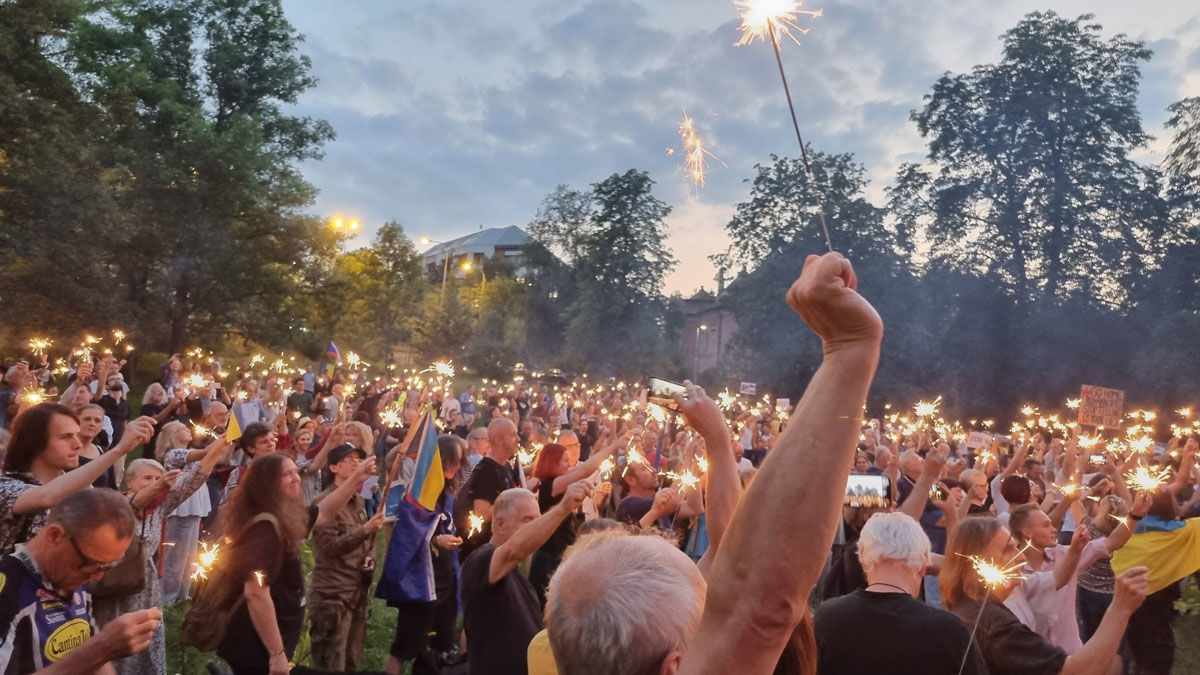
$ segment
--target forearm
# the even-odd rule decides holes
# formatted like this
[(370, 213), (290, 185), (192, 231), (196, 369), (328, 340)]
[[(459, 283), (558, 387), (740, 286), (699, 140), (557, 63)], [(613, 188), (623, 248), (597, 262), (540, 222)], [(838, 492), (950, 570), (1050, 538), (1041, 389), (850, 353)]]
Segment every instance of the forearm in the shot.
[(929, 499), (929, 495), (934, 483), (934, 477), (926, 472), (922, 472), (915, 483), (907, 498), (902, 502), (897, 511), (908, 515), (919, 522), (924, 512), (927, 503)]
[(705, 504), (707, 514), (705, 522), (708, 533), (710, 549), (719, 548), (742, 493), (740, 477), (727, 433), (704, 436), (709, 466)]
[(1080, 551), (1071, 546), (1068, 552), (1056, 565), (1054, 571), (1055, 584), (1057, 589), (1061, 589), (1073, 580), (1080, 558)]
[(1060, 675), (1080, 675), (1104, 672), (1117, 654), (1117, 650), (1124, 635), (1130, 617), (1130, 613), (1110, 603), (1097, 630), (1081, 649), (1067, 658)]
[(22, 493), (14, 503), (13, 511), (17, 516), (52, 507), (68, 496), (89, 486), (118, 460), (124, 457), (124, 452), (110, 451), (80, 467), (67, 472), (43, 486), (34, 486)]
[(269, 590), (265, 588), (252, 586), (252, 582), (247, 582), (245, 592), (246, 604), (251, 621), (260, 640), (268, 653), (273, 654), (284, 650), (283, 642), (279, 628), (274, 606)]
[(732, 652), (696, 650), (694, 659), (684, 658), (684, 672), (770, 672), (805, 610), (807, 597), (818, 578), (837, 523), (844, 492), (844, 478), (851, 468), (861, 412), (879, 357), (879, 342), (849, 344), (827, 355), (812, 379), (789, 425), (736, 509), (723, 543), (723, 553), (715, 557), (704, 616), (694, 644), (703, 645), (719, 641), (717, 637), (758, 646), (751, 654), (739, 654), (739, 664), (710, 662), (712, 658), (733, 658)]
[(489, 570), (490, 581), (494, 583), (516, 568), (520, 562), (534, 553), (546, 542), (569, 513), (567, 507), (560, 503), (536, 519), (523, 526), (507, 541), (495, 550)]
[(1064, 495), (1048, 512), (1048, 516), (1056, 529), (1061, 527), (1068, 509), (1074, 500)]

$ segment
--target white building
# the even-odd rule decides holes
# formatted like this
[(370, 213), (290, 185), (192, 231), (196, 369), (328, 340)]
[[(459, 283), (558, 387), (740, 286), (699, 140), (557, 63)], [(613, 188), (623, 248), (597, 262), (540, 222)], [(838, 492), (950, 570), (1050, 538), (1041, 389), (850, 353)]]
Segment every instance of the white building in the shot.
[(508, 260), (516, 270), (521, 268), (521, 248), (530, 241), (530, 237), (521, 229), (515, 225), (501, 228), (489, 228), (452, 240), (436, 244), (422, 254), (424, 267), (430, 279), (441, 279), (445, 271), (451, 274), (459, 274), (463, 263), (468, 262), (476, 266), (481, 265), (485, 259), (501, 256)]

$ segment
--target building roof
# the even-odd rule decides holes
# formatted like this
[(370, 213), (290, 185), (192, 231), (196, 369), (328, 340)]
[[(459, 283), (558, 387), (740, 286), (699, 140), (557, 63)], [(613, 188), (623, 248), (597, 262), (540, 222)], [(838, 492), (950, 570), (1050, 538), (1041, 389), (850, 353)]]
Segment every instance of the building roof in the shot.
[(448, 249), (452, 255), (473, 250), (500, 247), (520, 247), (532, 240), (522, 229), (516, 226), (508, 226), (500, 228), (489, 228), (449, 241), (435, 245), (421, 254), (426, 258), (443, 255)]

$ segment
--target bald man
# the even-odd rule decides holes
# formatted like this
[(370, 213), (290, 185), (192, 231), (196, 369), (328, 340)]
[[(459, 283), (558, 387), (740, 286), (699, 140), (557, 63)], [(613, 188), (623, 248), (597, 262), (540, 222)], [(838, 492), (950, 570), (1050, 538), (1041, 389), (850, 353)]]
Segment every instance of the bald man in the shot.
[(470, 533), (472, 529), (469, 516), (473, 514), (483, 518), (482, 530), (476, 531), (474, 535), (466, 536), (460, 550), (460, 560), (465, 561), (470, 554), (491, 539), (492, 506), (501, 493), (514, 485), (510, 463), (518, 448), (517, 426), (509, 419), (497, 418), (488, 425), (488, 444), (491, 449), (490, 455), (479, 460), (466, 483), (455, 498), (454, 513), (456, 527), (460, 533)]
[(544, 544), (568, 515), (574, 512), (589, 496), (592, 488), (582, 480), (569, 485), (560, 502), (541, 515), (535, 494), (523, 488), (509, 489), (500, 494), (494, 502), (492, 539), (468, 557), (462, 568), (462, 592), (464, 627), (468, 640), (469, 672), (473, 675), (524, 675), (527, 671), (527, 646), (542, 627), (542, 610), (533, 586), (517, 569), (520, 563)]

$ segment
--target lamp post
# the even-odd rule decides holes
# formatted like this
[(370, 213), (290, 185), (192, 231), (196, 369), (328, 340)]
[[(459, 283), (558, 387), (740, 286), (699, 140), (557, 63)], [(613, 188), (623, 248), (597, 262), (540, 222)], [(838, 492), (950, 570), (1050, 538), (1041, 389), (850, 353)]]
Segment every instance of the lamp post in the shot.
[[(468, 261), (464, 261), (461, 267), (464, 272), (468, 272), (473, 269), (473, 265)], [(486, 273), (483, 266), (481, 265), (476, 269), (481, 273), (482, 281), (485, 285), (487, 281)]]
[(695, 383), (698, 377), (698, 365), (700, 353), (700, 345), (699, 343), (700, 333), (708, 330), (708, 325), (701, 323), (703, 324), (698, 325), (695, 332), (693, 366), (693, 373), (692, 382)]
[[(442, 281), (442, 291), (444, 292), (446, 282), (448, 273), (448, 266), (450, 250), (448, 246), (444, 252), (443, 276)], [(429, 244), (443, 244), (444, 242), (433, 240), (427, 236), (421, 238), (420, 242), (424, 245)]]

